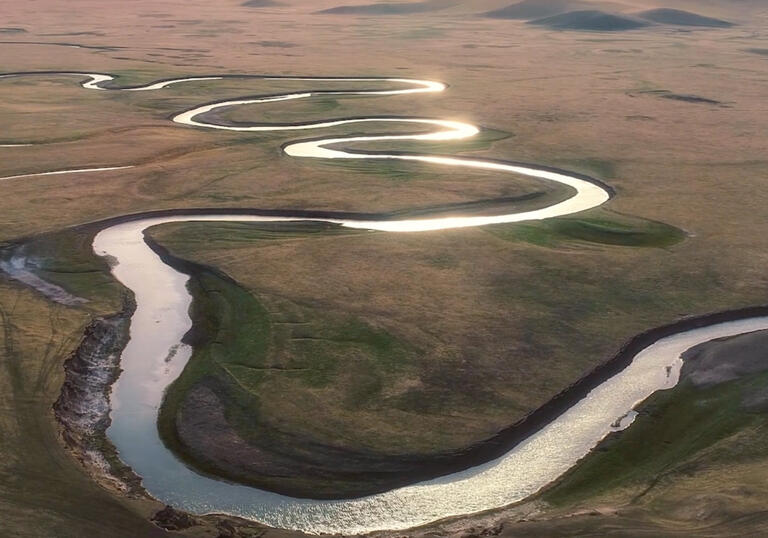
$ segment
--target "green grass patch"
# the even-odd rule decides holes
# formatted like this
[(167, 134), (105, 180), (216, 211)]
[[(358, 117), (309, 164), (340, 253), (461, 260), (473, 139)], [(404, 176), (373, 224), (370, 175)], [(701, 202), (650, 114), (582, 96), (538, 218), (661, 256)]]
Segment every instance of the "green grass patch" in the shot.
[(563, 244), (584, 243), (629, 247), (649, 247), (666, 248), (681, 242), (686, 236), (685, 232), (675, 227), (659, 222), (622, 215), (603, 209), (598, 209), (571, 217), (564, 217), (548, 220), (489, 226), (485, 229), (490, 233), (504, 240), (526, 242), (545, 247), (556, 247)]
[[(291, 416), (278, 410), (293, 403), (288, 394), (306, 395), (321, 392), (344, 412), (354, 412), (376, 404), (383, 388), (405, 375), (410, 375), (417, 352), (386, 330), (354, 315), (326, 310), (250, 291), (219, 273), (201, 267), (191, 278), (189, 287), (194, 299), (192, 308), (193, 330), (190, 336), (194, 351), (182, 374), (169, 388), (160, 411), (158, 425), (163, 441), (183, 459), (202, 471), (215, 475), (223, 475), (211, 462), (198, 461), (188, 453), (177, 433), (176, 419), (190, 391), (200, 383), (213, 388), (224, 406), (226, 419), (242, 438), (256, 446), (291, 452), (282, 429), (287, 424), (296, 424), (299, 429), (314, 428), (313, 410), (307, 409), (305, 416)], [(201, 248), (231, 249), (260, 242), (301, 239), (351, 232), (337, 226), (309, 222), (244, 224), (244, 223), (199, 223), (163, 225), (149, 232), (179, 256), (191, 256)], [(262, 483), (263, 477), (226, 477), (248, 483)]]
[(65, 231), (41, 235), (32, 239), (20, 247), (12, 247), (0, 253), (0, 258), (6, 259), (12, 256), (25, 258), (25, 268), (46, 281), (62, 288), (72, 295), (89, 300), (83, 307), (98, 311), (118, 311), (121, 307), (125, 289), (111, 276), (108, 263), (104, 258), (94, 255), (92, 247), (94, 232), (81, 230), (65, 230)]
[[(678, 474), (689, 475), (721, 463), (761, 458), (768, 449), (768, 409), (757, 411), (744, 409), (744, 395), (768, 384), (768, 372), (745, 379), (741, 379), (700, 390), (687, 381), (674, 389), (657, 393), (644, 403), (633, 425), (625, 431), (610, 436), (588, 457), (554, 486), (543, 494), (544, 500), (557, 506), (578, 503), (620, 488), (635, 487), (639, 491), (651, 486), (662, 477)], [(741, 431), (763, 432), (755, 437), (759, 444), (753, 445), (727, 442), (728, 438)]]
[[(293, 386), (328, 390), (335, 394), (342, 406), (357, 409), (374, 401), (390, 377), (408, 366), (415, 353), (387, 332), (347, 315), (334, 314), (306, 308), (298, 308), (304, 321), (288, 328), (274, 324), (274, 318), (257, 298), (235, 283), (210, 272), (204, 271), (191, 278), (189, 286), (195, 299), (192, 307), (194, 352), (180, 377), (168, 388), (159, 415), (158, 426), (162, 440), (184, 460), (211, 474), (219, 473), (210, 463), (198, 461), (188, 454), (178, 436), (175, 424), (176, 417), (189, 391), (199, 383), (216, 387), (228, 421), (242, 437), (255, 444), (280, 445), (281, 433), (272, 431), (262, 414), (262, 398), (285, 398), (285, 386)], [(347, 376), (354, 373), (354, 383), (348, 383)], [(295, 306), (290, 315), (298, 313)]]
[[(267, 312), (257, 300), (234, 283), (205, 270), (193, 276), (188, 285), (194, 300), (191, 313), (194, 328), (190, 338), (195, 350), (182, 373), (169, 387), (165, 395), (158, 419), (158, 427), (162, 440), (186, 460), (191, 459), (185, 453), (176, 433), (175, 420), (188, 391), (198, 383), (209, 378), (218, 379), (226, 386), (248, 392), (257, 389), (259, 380), (252, 375), (252, 370), (265, 364), (271, 329)], [(248, 330), (242, 330), (247, 323)]]

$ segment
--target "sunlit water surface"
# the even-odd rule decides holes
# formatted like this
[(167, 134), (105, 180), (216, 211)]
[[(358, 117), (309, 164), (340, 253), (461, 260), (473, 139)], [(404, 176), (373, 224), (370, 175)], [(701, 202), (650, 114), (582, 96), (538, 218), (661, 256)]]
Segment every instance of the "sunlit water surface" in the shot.
[[(308, 98), (319, 93), (341, 95), (386, 95), (438, 92), (446, 89), (442, 83), (404, 79), (325, 79), (296, 77), (291, 80), (355, 82), (382, 81), (407, 85), (406, 89), (298, 93), (209, 104), (178, 114), (172, 121), (189, 126), (250, 132), (304, 130), (367, 122), (415, 123), (438, 128), (435, 132), (413, 135), (340, 137), (289, 144), (283, 150), (293, 157), (407, 160), (446, 166), (476, 168), (529, 176), (566, 185), (574, 192), (568, 199), (540, 209), (501, 215), (392, 220), (311, 219), (236, 215), (181, 215), (137, 220), (105, 228), (94, 238), (94, 252), (114, 260), (113, 275), (135, 294), (137, 308), (131, 320), (130, 339), (121, 357), (122, 373), (112, 392), (112, 424), (107, 433), (125, 462), (139, 474), (147, 491), (159, 500), (192, 513), (226, 513), (256, 520), (272, 526), (314, 533), (357, 533), (408, 528), (451, 516), (467, 514), (501, 507), (527, 498), (563, 474), (590, 451), (607, 434), (630, 426), (636, 415), (631, 409), (654, 392), (677, 384), (683, 352), (693, 346), (712, 339), (768, 328), (768, 318), (763, 317), (718, 324), (665, 337), (640, 352), (625, 370), (604, 382), (553, 422), (494, 461), (460, 472), (360, 499), (332, 501), (297, 499), (201, 476), (181, 463), (160, 441), (156, 424), (164, 390), (182, 371), (192, 351), (180, 341), (191, 326), (188, 311), (192, 300), (186, 287), (188, 277), (165, 264), (144, 242), (143, 231), (152, 226), (173, 222), (201, 221), (266, 222), (301, 220), (320, 220), (350, 227), (393, 232), (413, 232), (545, 219), (575, 213), (599, 206), (609, 199), (609, 193), (600, 185), (569, 174), (520, 165), (456, 157), (355, 152), (338, 148), (357, 142), (396, 140), (456, 140), (476, 135), (477, 127), (461, 122), (420, 118), (365, 118), (333, 120), (297, 125), (266, 125), (234, 126), (206, 121), (206, 114), (233, 106)], [(189, 77), (122, 89), (126, 91), (159, 90), (181, 82), (219, 80), (224, 77)], [(110, 75), (67, 73), (89, 77), (82, 87), (98, 90), (114, 78)], [(38, 174), (73, 173), (75, 169)]]
[[(144, 488), (161, 501), (194, 513), (221, 512), (240, 516), (278, 527), (314, 533), (359, 533), (380, 530), (405, 529), (447, 517), (497, 508), (523, 500), (563, 474), (594, 447), (609, 432), (626, 427), (635, 416), (628, 411), (655, 391), (676, 385), (684, 351), (693, 346), (712, 339), (768, 328), (768, 318), (757, 318), (714, 325), (661, 339), (638, 354), (629, 367), (605, 382), (552, 423), (494, 461), (460, 472), (360, 499), (336, 501), (319, 501), (293, 498), (208, 478), (194, 472), (177, 460), (158, 438), (156, 420), (164, 389), (179, 375), (190, 355), (190, 348), (178, 344), (192, 324), (187, 314), (191, 299), (185, 287), (188, 277), (167, 266), (143, 241), (142, 230), (151, 225), (189, 220), (189, 217), (148, 219), (118, 225), (101, 232), (94, 241), (95, 252), (117, 258), (114, 275), (136, 294), (137, 309), (132, 319), (131, 338), (122, 356), (123, 372), (113, 391), (113, 422), (108, 433), (124, 461), (143, 477)], [(233, 216), (197, 217), (193, 220), (255, 222), (281, 220), (277, 218)]]

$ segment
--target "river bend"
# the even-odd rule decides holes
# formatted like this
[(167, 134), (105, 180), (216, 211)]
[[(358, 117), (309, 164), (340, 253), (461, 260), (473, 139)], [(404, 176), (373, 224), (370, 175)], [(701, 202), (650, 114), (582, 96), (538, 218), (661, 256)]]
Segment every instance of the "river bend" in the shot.
[[(451, 120), (389, 117), (339, 119), (297, 124), (229, 124), (212, 119), (230, 107), (310, 98), (319, 95), (363, 95), (378, 96), (443, 92), (446, 86), (438, 82), (396, 78), (337, 78), (246, 76), (224, 75), (162, 80), (141, 86), (118, 88), (110, 74), (70, 73), (20, 73), (4, 75), (0, 78), (35, 74), (80, 76), (83, 88), (102, 91), (155, 91), (185, 82), (214, 81), (226, 78), (390, 84), (396, 89), (309, 91), (208, 103), (177, 114), (171, 120), (187, 127), (252, 132), (277, 131), (304, 131), (361, 123), (419, 124), (431, 130), (416, 134), (336, 137), (288, 143), (283, 149), (286, 154), (299, 158), (402, 160), (528, 176), (565, 185), (573, 192), (569, 198), (540, 209), (482, 216), (387, 219), (306, 218), (305, 214), (290, 215), (200, 214), (140, 217), (107, 227), (97, 234), (92, 245), (96, 254), (111, 257), (113, 275), (134, 293), (137, 307), (131, 321), (130, 339), (121, 357), (122, 374), (111, 392), (112, 424), (107, 433), (123, 458), (142, 478), (145, 489), (160, 501), (193, 513), (229, 513), (277, 527), (315, 533), (355, 533), (405, 529), (449, 517), (497, 508), (526, 499), (570, 469), (610, 432), (631, 425), (633, 407), (656, 391), (676, 385), (685, 350), (709, 340), (768, 328), (768, 317), (756, 317), (720, 323), (681, 332), (655, 341), (636, 355), (629, 366), (605, 381), (556, 419), (496, 459), (471, 469), (359, 499), (324, 501), (293, 498), (202, 476), (181, 463), (160, 441), (155, 423), (165, 388), (182, 372), (192, 350), (180, 341), (192, 325), (188, 314), (191, 298), (186, 286), (189, 277), (166, 264), (144, 241), (144, 230), (164, 223), (198, 221), (263, 222), (310, 220), (329, 222), (347, 227), (394, 232), (414, 232), (546, 219), (581, 212), (604, 204), (612, 195), (606, 186), (577, 174), (531, 165), (453, 156), (353, 151), (347, 147), (363, 141), (447, 141), (472, 137), (479, 132), (476, 126)], [(16, 177), (79, 172), (70, 169)]]

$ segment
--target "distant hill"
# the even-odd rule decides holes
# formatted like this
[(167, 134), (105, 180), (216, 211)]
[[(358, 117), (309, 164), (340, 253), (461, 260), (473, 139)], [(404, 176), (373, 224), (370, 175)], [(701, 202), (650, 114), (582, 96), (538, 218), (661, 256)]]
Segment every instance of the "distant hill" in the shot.
[(409, 3), (382, 3), (340, 6), (316, 12), (323, 14), (355, 14), (378, 15), (396, 15), (416, 13), (420, 13), (442, 9), (453, 5), (449, 2), (430, 0), (426, 1)]
[(705, 27), (717, 27), (721, 28), (734, 26), (730, 22), (714, 18), (712, 18), (681, 10), (661, 8), (663, 9), (655, 9), (638, 13), (635, 15), (644, 19), (658, 23), (671, 25)]
[(484, 16), (493, 18), (510, 19), (534, 19), (552, 16), (557, 14), (575, 10), (586, 9), (593, 7), (592, 3), (576, 0), (522, 0), (524, 1), (502, 8), (484, 13)]
[(273, 0), (248, 0), (240, 5), (248, 7), (267, 7), (285, 5), (280, 2)]
[(567, 30), (610, 31), (624, 31), (649, 26), (650, 22), (628, 16), (620, 15), (597, 10), (583, 10), (564, 13), (549, 17), (529, 21), (528, 24), (544, 26), (554, 29)]

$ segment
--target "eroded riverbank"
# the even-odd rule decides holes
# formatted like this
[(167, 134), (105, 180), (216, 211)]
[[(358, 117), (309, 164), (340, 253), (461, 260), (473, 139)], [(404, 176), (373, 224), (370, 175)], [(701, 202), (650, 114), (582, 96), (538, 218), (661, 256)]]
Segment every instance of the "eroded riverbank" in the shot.
[[(263, 521), (274, 526), (316, 532), (363, 532), (380, 529), (402, 529), (444, 517), (489, 509), (522, 500), (559, 476), (586, 454), (629, 409), (653, 391), (675, 385), (680, 352), (702, 338), (720, 337), (753, 329), (762, 319), (724, 323), (669, 336), (642, 350), (626, 368), (595, 388), (564, 413), (497, 460), (450, 476), (356, 500), (316, 502), (279, 496), (199, 477), (179, 464), (157, 439), (154, 423), (164, 388), (177, 377), (191, 351), (179, 344), (189, 326), (186, 278), (162, 262), (143, 242), (142, 230), (157, 224), (195, 220), (222, 220), (248, 222), (301, 220), (297, 213), (282, 218), (181, 214), (173, 218), (143, 220), (118, 225), (101, 232), (94, 242), (94, 251), (118, 262), (113, 268), (115, 276), (137, 295), (137, 308), (132, 320), (131, 337), (123, 354), (125, 372), (114, 388), (112, 433), (124, 459), (145, 477), (145, 485), (155, 496), (197, 512), (224, 511)], [(574, 197), (543, 209), (493, 216), (376, 221), (372, 220), (330, 220), (347, 227), (392, 231), (422, 231), (541, 219), (570, 214), (602, 204), (610, 194), (596, 184), (572, 175), (506, 163), (438, 156), (351, 152), (325, 147), (348, 142), (403, 139), (440, 140), (469, 136), (477, 130), (459, 122), (426, 119), (372, 118), (287, 126), (256, 126), (228, 127), (195, 122), (195, 116), (205, 111), (196, 109), (175, 117), (181, 124), (246, 131), (286, 130), (372, 121), (403, 121), (440, 126), (448, 130), (428, 134), (340, 138), (298, 142), (283, 147), (287, 154), (299, 157), (387, 159), (411, 160), (439, 165), (478, 168), (521, 174), (562, 183), (576, 190)], [(91, 74), (84, 87), (94, 89), (112, 77)], [(271, 97), (253, 100), (228, 102), (217, 107), (280, 100)], [(283, 99), (305, 98), (311, 94), (287, 94)], [(159, 89), (170, 83), (166, 81), (144, 89)]]
[(114, 489), (123, 494), (134, 496), (144, 495), (140, 478), (120, 460), (114, 446), (107, 437), (106, 432), (111, 422), (110, 394), (114, 383), (120, 375), (120, 355), (129, 338), (130, 319), (136, 307), (131, 297), (126, 297), (122, 310), (114, 315), (96, 318), (86, 327), (80, 344), (64, 364), (65, 378), (60, 395), (53, 407), (55, 416), (61, 426), (61, 435), (65, 444), (95, 481), (110, 489)]
[[(706, 316), (683, 320), (677, 323), (666, 326), (646, 332), (632, 340), (622, 347), (622, 351), (610, 360), (605, 366), (609, 366), (612, 361), (615, 367), (620, 367), (619, 362), (634, 350), (641, 348), (649, 342), (661, 337), (680, 331), (690, 330), (704, 327), (712, 323), (725, 323), (751, 316), (765, 315), (767, 310), (765, 307), (744, 309), (734, 312), (718, 313)], [(540, 521), (546, 519), (545, 515), (540, 513), (536, 516)], [(477, 522), (473, 519), (469, 519), (468, 526)], [(190, 521), (198, 521), (197, 525), (202, 523), (193, 517)], [(456, 528), (455, 523), (448, 527)]]

